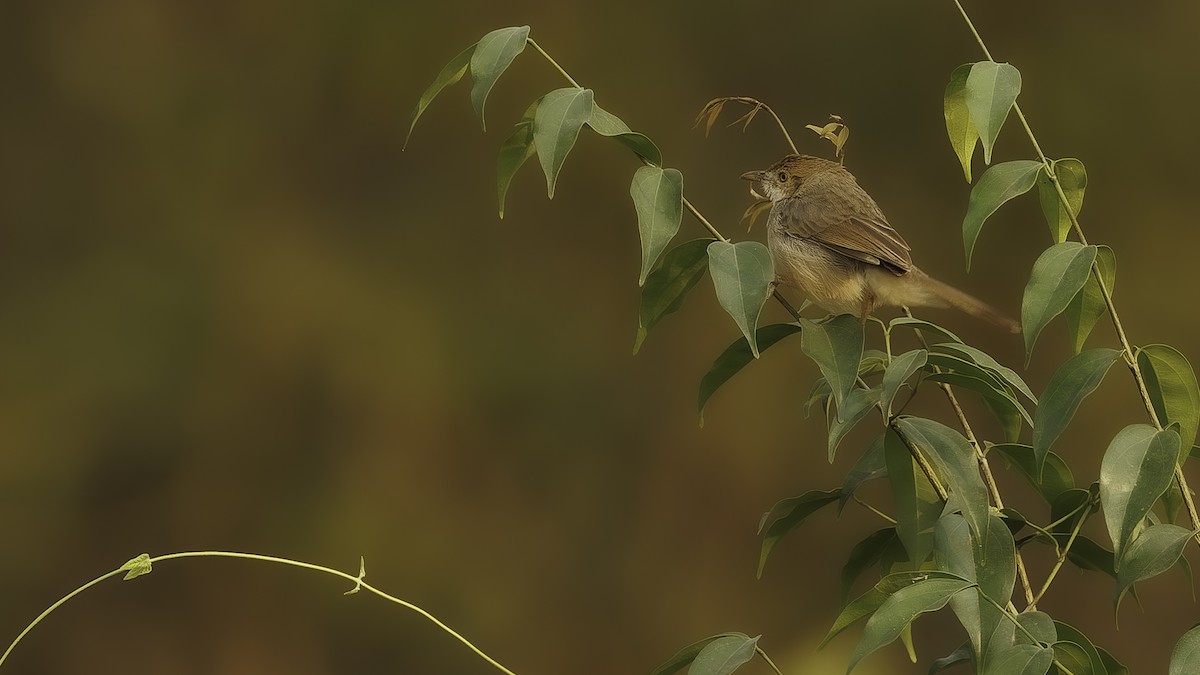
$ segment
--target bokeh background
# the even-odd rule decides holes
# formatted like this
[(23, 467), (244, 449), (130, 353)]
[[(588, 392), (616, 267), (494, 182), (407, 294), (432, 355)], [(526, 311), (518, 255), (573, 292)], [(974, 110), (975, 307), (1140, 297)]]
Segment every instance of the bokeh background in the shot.
[[(495, 216), (494, 151), (531, 99), (564, 83), (530, 49), (492, 92), (488, 133), (481, 133), (462, 83), (435, 101), (404, 153), (400, 150), (415, 99), (446, 61), (492, 28), (521, 24), (609, 109), (656, 140), (699, 209), (729, 234), (749, 199), (738, 175), (784, 154), (780, 135), (761, 118), (745, 133), (720, 127), (708, 141), (690, 122), (709, 98), (751, 94), (775, 106), (806, 152), (830, 149), (802, 128), (838, 112), (851, 127), (848, 164), (912, 244), (923, 268), (1016, 314), (1028, 269), (1049, 238), (1034, 198), (1011, 204), (987, 224), (970, 276), (963, 269), (959, 229), (969, 190), (944, 136), (940, 95), (951, 69), (981, 56), (951, 2), (693, 3), (278, 1), (56, 0), (0, 3), (0, 557), (0, 634), (5, 642), (58, 596), (141, 552), (223, 549), (287, 556), (354, 572), (365, 555), (369, 580), (432, 611), (518, 673), (645, 673), (686, 643), (721, 630), (756, 634), (787, 673), (841, 673), (855, 630), (818, 654), (813, 648), (837, 611), (837, 577), (850, 545), (879, 525), (860, 510), (821, 513), (776, 551), (761, 582), (754, 579), (757, 519), (776, 499), (836, 484), (875, 430), (859, 429), (830, 468), (820, 418), (799, 413), (815, 370), (789, 341), (719, 391), (698, 428), (694, 393), (700, 375), (737, 332), (712, 299), (708, 281), (631, 356), (637, 309), (637, 231), (627, 188), (636, 162), (618, 146), (584, 132), (549, 203), (535, 162), (517, 175), (503, 222)], [(1195, 203), (1200, 5), (1182, 0), (1147, 4), (1019, 1), (968, 5), (998, 59), (1014, 62), (1025, 76), (1021, 102), (1049, 155), (1081, 157), (1091, 176), (1082, 217), (1092, 239), (1114, 246), (1119, 261), (1118, 304), (1136, 343), (1166, 342), (1197, 356)], [(230, 560), (171, 561), (132, 583), (108, 582), (67, 605), (29, 636), (6, 664), (11, 673), (493, 673), (490, 668), (419, 617), (312, 572)], [(1178, 571), (1141, 585), (1142, 612), (1128, 600), (1114, 629), (1108, 579), (1068, 570), (1043, 603), (1142, 673), (1164, 672), (1171, 645), (1200, 615)], [(1142, 417), (1129, 379), (1116, 368), (1058, 448), (1090, 483), (1109, 437)], [(909, 666), (895, 645), (862, 666), (861, 673), (920, 673), (963, 639), (953, 623), (934, 618), (917, 626), (921, 663)], [(949, 313), (930, 314), (1014, 366), (1022, 363), (1020, 341)], [(1069, 351), (1061, 326), (1045, 333), (1026, 375), (1037, 391)], [(1025, 159), (1033, 153), (1011, 119), (996, 157)], [(1013, 501), (1040, 515), (1037, 501), (1008, 477)], [(1093, 342), (1112, 344), (1112, 330), (1101, 324)], [(1031, 555), (1039, 579), (1050, 560)], [(932, 396), (919, 410), (944, 413)], [(701, 236), (689, 219), (681, 237)]]

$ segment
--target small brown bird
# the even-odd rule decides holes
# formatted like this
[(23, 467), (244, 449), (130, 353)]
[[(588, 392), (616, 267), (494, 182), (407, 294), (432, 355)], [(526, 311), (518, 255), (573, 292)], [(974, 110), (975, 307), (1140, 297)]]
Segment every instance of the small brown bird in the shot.
[(768, 243), (775, 265), (776, 283), (799, 288), (816, 304), (829, 312), (854, 314), (864, 320), (879, 306), (955, 308), (1016, 333), (1021, 331), (1019, 324), (987, 304), (951, 286), (931, 278), (912, 263), (909, 244), (889, 224), (875, 201), (859, 186), (854, 176), (839, 163), (807, 155), (789, 155), (765, 171), (749, 171), (740, 177), (751, 182), (752, 195), (772, 202), (768, 223)]

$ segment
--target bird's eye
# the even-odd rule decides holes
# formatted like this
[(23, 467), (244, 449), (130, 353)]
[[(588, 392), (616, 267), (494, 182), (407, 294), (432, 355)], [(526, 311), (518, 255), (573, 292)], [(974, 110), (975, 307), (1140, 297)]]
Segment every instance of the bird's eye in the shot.
[(780, 182), (787, 182), (789, 177), (787, 173), (785, 172), (779, 172), (778, 177)]

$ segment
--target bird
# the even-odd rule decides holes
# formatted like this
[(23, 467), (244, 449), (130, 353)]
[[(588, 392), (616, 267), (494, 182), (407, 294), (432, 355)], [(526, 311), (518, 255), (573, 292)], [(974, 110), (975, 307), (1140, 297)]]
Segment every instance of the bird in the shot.
[(748, 171), (740, 178), (749, 181), (751, 195), (772, 202), (767, 222), (767, 245), (772, 255), (776, 276), (773, 284), (797, 288), (818, 306), (833, 314), (852, 314), (864, 321), (880, 306), (954, 308), (1017, 334), (1021, 325), (985, 302), (928, 275), (913, 263), (909, 244), (889, 223), (878, 205), (842, 164), (814, 156), (795, 154), (786, 156), (766, 170)]

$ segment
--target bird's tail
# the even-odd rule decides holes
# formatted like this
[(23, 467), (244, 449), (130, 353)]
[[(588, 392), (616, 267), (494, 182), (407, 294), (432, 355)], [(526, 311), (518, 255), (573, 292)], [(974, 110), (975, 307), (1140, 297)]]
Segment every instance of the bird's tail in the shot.
[(1003, 328), (1015, 334), (1022, 332), (1021, 324), (984, 302), (954, 287), (925, 275), (924, 285), (926, 289), (950, 306), (977, 317)]

